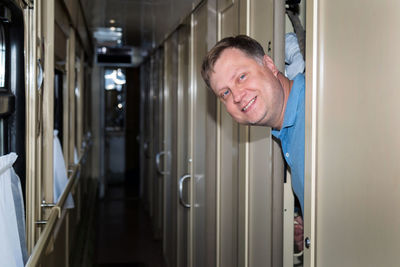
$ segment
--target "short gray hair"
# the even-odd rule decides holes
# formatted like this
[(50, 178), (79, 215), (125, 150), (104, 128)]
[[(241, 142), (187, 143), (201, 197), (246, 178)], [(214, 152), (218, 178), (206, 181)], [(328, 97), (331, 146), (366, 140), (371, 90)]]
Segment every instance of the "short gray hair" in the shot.
[(210, 77), (216, 62), (224, 50), (230, 48), (235, 48), (240, 50), (250, 57), (254, 58), (258, 62), (262, 65), (262, 61), (265, 54), (263, 47), (255, 40), (245, 35), (239, 35), (232, 37), (227, 37), (219, 41), (207, 54), (203, 60), (201, 73), (204, 80), (207, 86), (211, 89), (210, 82)]

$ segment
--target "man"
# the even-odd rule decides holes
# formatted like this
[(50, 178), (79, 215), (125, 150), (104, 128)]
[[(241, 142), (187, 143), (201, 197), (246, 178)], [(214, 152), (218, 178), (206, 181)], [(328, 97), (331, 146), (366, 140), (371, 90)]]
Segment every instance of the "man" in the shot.
[[(292, 80), (290, 80), (280, 73), (271, 58), (266, 55), (261, 45), (249, 36), (240, 35), (235, 37), (227, 37), (218, 42), (208, 53), (204, 59), (202, 67), (202, 76), (208, 87), (212, 89), (225, 106), (229, 114), (239, 123), (249, 125), (267, 126), (272, 128), (272, 134), (281, 141), (282, 148), (285, 159), (288, 164), (292, 174), (292, 186), (303, 211), (304, 203), (304, 102), (304, 77), (301, 73)], [(295, 231), (295, 242), (298, 249), (302, 250), (303, 245), (302, 240), (303, 224), (301, 218), (296, 218)]]

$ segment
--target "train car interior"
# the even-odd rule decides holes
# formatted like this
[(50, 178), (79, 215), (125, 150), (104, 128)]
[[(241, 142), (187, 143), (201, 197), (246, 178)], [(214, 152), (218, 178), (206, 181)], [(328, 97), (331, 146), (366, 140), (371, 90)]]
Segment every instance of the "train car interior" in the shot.
[[(393, 0), (336, 0), (0, 0), (0, 237), (0, 266), (15, 267), (89, 266), (93, 267), (260, 267), (399, 266), (400, 234), (400, 163), (400, 117), (397, 112), (400, 95), (397, 84), (400, 35), (396, 28), (400, 23), (400, 2)], [(224, 37), (246, 35), (256, 40), (275, 65), (277, 76), (304, 81), (304, 130), (296, 142), (302, 149), (300, 159), (288, 153), (275, 128), (239, 124), (222, 97), (216, 95), (203, 79), (205, 55)], [(257, 96), (240, 109), (244, 112), (257, 101)], [(300, 174), (292, 166), (292, 159), (301, 163)], [(269, 64), (245, 55), (264, 68)], [(298, 193), (298, 177), (301, 177), (301, 193)]]

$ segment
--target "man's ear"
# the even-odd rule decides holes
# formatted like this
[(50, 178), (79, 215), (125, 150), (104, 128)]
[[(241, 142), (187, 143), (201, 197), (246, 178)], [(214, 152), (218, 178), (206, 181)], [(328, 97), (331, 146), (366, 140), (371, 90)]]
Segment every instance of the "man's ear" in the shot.
[(272, 72), (275, 77), (277, 77), (279, 72), (273, 61), (268, 55), (264, 55), (263, 60), (263, 62), (264, 66), (265, 66)]

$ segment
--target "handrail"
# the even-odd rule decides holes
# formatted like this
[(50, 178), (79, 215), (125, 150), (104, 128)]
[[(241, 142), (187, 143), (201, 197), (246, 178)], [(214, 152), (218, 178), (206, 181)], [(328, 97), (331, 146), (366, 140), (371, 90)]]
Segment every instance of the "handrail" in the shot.
[(67, 184), (56, 205), (56, 207), (58, 207), (62, 209), (69, 194), (75, 182), (75, 180), (79, 178), (80, 178), (80, 176), (77, 178), (78, 170), (81, 168), (80, 163), (81, 160), (78, 161), (80, 162), (76, 164), (72, 166), (72, 171)]
[(89, 142), (85, 142), (88, 144), (85, 148), (83, 155), (79, 159), (78, 163), (72, 166), (72, 171), (69, 176), (68, 182), (61, 196), (55, 206), (51, 208), (50, 213), (46, 225), (37, 242), (33, 249), (32, 253), (28, 259), (25, 267), (34, 267), (38, 266), (43, 255), (46, 249), (56, 224), (61, 217), (61, 213), (64, 209), (64, 205), (66, 200), (74, 185), (76, 180), (80, 178), (80, 175), (76, 175), (78, 174), (84, 159), (85, 159), (89, 150), (91, 146), (90, 139)]
[(49, 217), (46, 225), (38, 241), (34, 247), (32, 253), (27, 262), (25, 266), (31, 267), (36, 266), (37, 266), (46, 249), (52, 233), (58, 220), (58, 216), (59, 212), (57, 208), (55, 208), (55, 207), (51, 209)]

